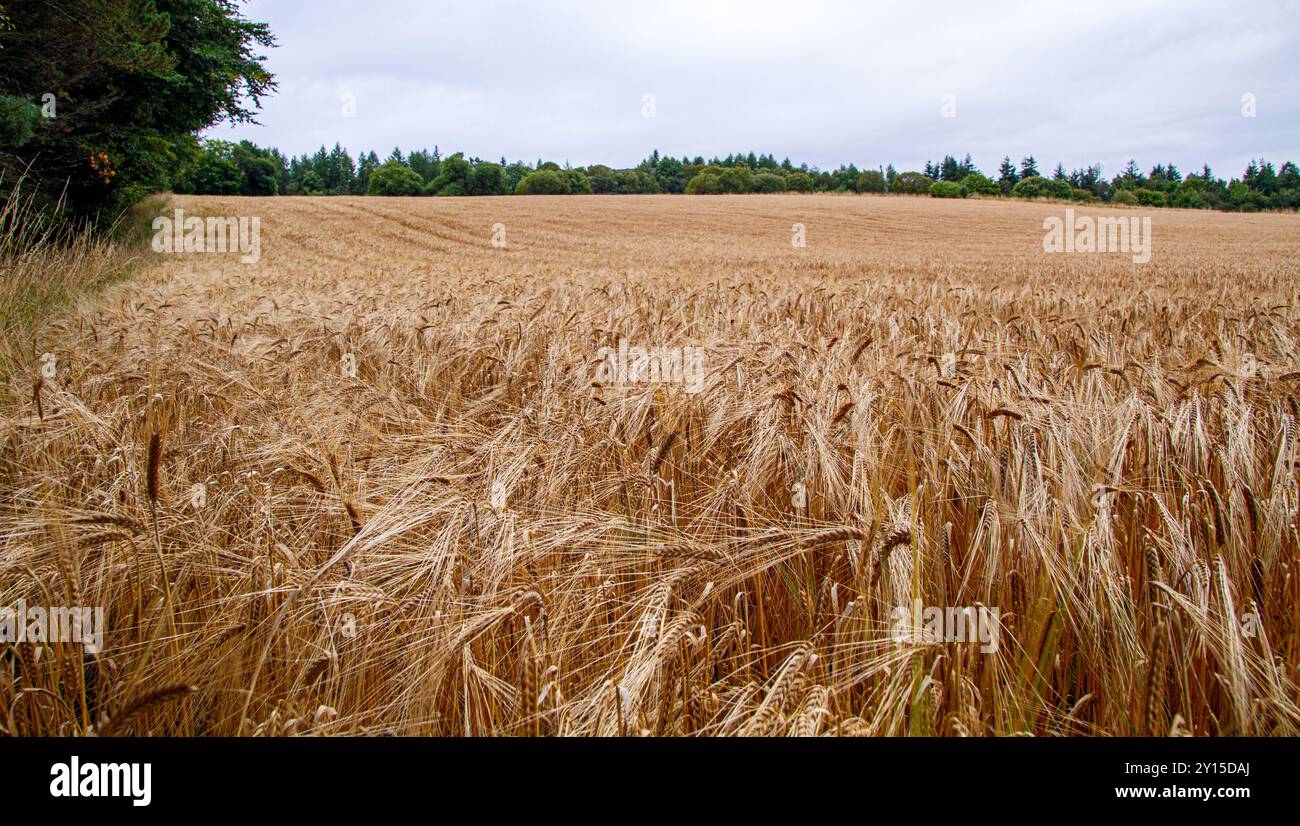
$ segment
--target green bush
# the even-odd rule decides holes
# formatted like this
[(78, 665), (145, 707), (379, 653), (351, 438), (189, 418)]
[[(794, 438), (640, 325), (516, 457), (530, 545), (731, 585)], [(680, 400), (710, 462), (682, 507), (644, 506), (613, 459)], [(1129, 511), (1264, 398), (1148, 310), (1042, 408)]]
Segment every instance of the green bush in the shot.
[(681, 162), (669, 157), (662, 157), (654, 170), (654, 176), (661, 192), (678, 194), (683, 193), (686, 181), (685, 168)]
[(589, 167), (586, 174), (593, 193), (598, 194), (611, 194), (618, 192), (619, 181), (615, 172), (608, 166), (597, 164)]
[(1010, 194), (1014, 197), (1021, 198), (1032, 198), (1045, 197), (1044, 179), (1039, 176), (1030, 176), (1019, 181), (1012, 189)]
[(811, 178), (808, 174), (801, 172), (792, 172), (787, 176), (786, 181), (787, 189), (791, 191), (804, 193), (812, 191), (813, 187), (813, 182)]
[(564, 169), (557, 173), (564, 187), (564, 194), (592, 194), (593, 190), (590, 181), (583, 170), (573, 169)]
[(1123, 205), (1138, 205), (1138, 198), (1129, 190), (1121, 189), (1114, 192), (1112, 199), (1112, 203)]
[(1071, 192), (1071, 200), (1078, 202), (1087, 203), (1095, 200), (1093, 193), (1084, 189), (1074, 188)]
[(298, 194), (307, 195), (320, 195), (324, 194), (324, 183), (318, 174), (310, 170), (303, 175)]
[(897, 194), (906, 194), (923, 195), (928, 193), (932, 182), (929, 177), (919, 172), (910, 171), (901, 173), (896, 176), (890, 191)]
[(472, 168), (468, 161), (464, 159), (463, 154), (458, 152), (449, 157), (441, 162), (438, 175), (433, 180), (429, 186), (425, 187), (425, 194), (444, 196), (459, 196), (464, 195), (470, 190), (470, 179)]
[(737, 166), (723, 169), (718, 177), (724, 192), (734, 194), (744, 194), (754, 190), (754, 177), (748, 166)]
[(1192, 189), (1183, 189), (1181, 186), (1176, 192), (1172, 201), (1172, 206), (1180, 208), (1203, 209), (1208, 206), (1199, 191)]
[(487, 162), (482, 162), (475, 165), (470, 172), (465, 188), (465, 193), (469, 195), (498, 195), (505, 194), (505, 178), (504, 169), (498, 164)]
[(1016, 198), (1049, 198), (1053, 195), (1048, 186), (1048, 180), (1042, 176), (1031, 176), (1022, 180), (1011, 188), (1011, 197)]
[(33, 136), (40, 117), (40, 110), (35, 104), (23, 98), (5, 95), (0, 95), (0, 146), (18, 147), (28, 142)]
[(279, 180), (280, 166), (270, 157), (255, 157), (247, 160), (243, 172), (239, 190), (241, 194), (253, 196), (269, 196), (279, 194)]
[(1163, 207), (1167, 205), (1167, 199), (1165, 193), (1147, 189), (1138, 189), (1135, 194), (1139, 204), (1144, 206)]
[(547, 195), (568, 194), (569, 189), (558, 171), (547, 169), (540, 169), (527, 175), (521, 180), (516, 189), (516, 195)]
[(1229, 188), (1229, 200), (1233, 208), (1239, 211), (1252, 212), (1258, 211), (1263, 204), (1263, 194), (1251, 189), (1244, 181), (1236, 181)]
[(961, 180), (960, 185), (968, 194), (989, 195), (1001, 195), (1001, 189), (995, 181), (979, 173), (970, 173)]
[(654, 194), (660, 191), (659, 182), (651, 173), (637, 169), (616, 173), (617, 187), (617, 192), (623, 194)]
[(1011, 191), (1012, 197), (1029, 198), (1059, 198), (1068, 201), (1072, 196), (1072, 189), (1067, 181), (1047, 179), (1041, 176), (1030, 176), (1019, 181)]
[(721, 194), (724, 190), (719, 175), (712, 172), (701, 172), (690, 179), (685, 190), (685, 194), (692, 195), (698, 194), (705, 195)]
[[(195, 164), (177, 183), (177, 190), (186, 193), (224, 195), (230, 195), (238, 193), (242, 178), (239, 168), (233, 160), (215, 152), (204, 152)], [(319, 187), (319, 179), (314, 182)], [(304, 194), (312, 194), (304, 190)]]
[(862, 173), (857, 180), (857, 191), (861, 193), (883, 193), (886, 189), (886, 181), (884, 175), (877, 171), (869, 170)]
[(462, 196), (466, 194), (465, 183), (460, 180), (454, 180), (449, 182), (443, 183), (435, 179), (424, 187), (422, 194), (428, 196), (457, 197)]
[(786, 180), (779, 175), (769, 172), (762, 172), (754, 177), (754, 191), (762, 193), (773, 193), (784, 192), (786, 189)]
[(929, 193), (931, 197), (942, 198), (961, 198), (966, 196), (962, 186), (958, 183), (947, 181), (939, 181), (931, 184), (929, 188)]
[(420, 194), (423, 188), (423, 182), (419, 175), (398, 160), (387, 162), (372, 172), (366, 194), (381, 196), (407, 196)]

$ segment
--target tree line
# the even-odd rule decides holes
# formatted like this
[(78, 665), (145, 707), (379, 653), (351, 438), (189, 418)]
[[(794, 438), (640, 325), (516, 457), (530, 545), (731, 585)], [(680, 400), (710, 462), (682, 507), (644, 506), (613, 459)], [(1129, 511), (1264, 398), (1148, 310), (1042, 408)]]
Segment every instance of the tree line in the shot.
[(233, 0), (61, 0), (0, 0), (0, 184), (9, 187), (20, 179), (39, 207), (56, 219), (83, 218), (105, 224), (149, 193), (169, 190), (184, 193), (262, 195), (463, 195), (838, 192), (887, 193), (955, 197), (1026, 197), (1247, 211), (1300, 208), (1300, 182), (1295, 164), (1252, 161), (1239, 178), (1220, 179), (1207, 166), (1184, 176), (1174, 164), (1157, 164), (1144, 174), (1134, 161), (1108, 179), (1099, 165), (1041, 173), (1033, 156), (1014, 164), (1008, 156), (995, 173), (981, 173), (968, 155), (927, 162), (922, 171), (898, 171), (892, 166), (860, 169), (852, 163), (830, 171), (750, 152), (711, 158), (661, 155), (657, 150), (633, 168), (482, 159), (458, 152), (444, 157), (438, 149), (353, 156), (340, 145), (295, 157), (245, 141), (199, 140), (198, 133), (219, 123), (251, 123), (263, 99), (276, 89), (261, 52), (276, 45), (267, 24), (245, 20)]
[(953, 198), (976, 196), (1039, 198), (1149, 206), (1246, 211), (1300, 208), (1300, 172), (1290, 160), (1276, 167), (1267, 160), (1252, 160), (1240, 178), (1217, 178), (1208, 165), (1184, 176), (1174, 163), (1158, 163), (1145, 174), (1134, 160), (1108, 179), (1099, 164), (1067, 171), (1061, 163), (1045, 175), (1032, 155), (1016, 163), (1006, 156), (993, 176), (975, 167), (970, 154), (925, 163), (922, 171), (897, 171), (893, 165), (864, 170), (851, 163), (830, 171), (750, 152), (711, 158), (661, 155), (657, 149), (633, 168), (617, 169), (600, 163), (578, 168), (549, 161), (489, 161), (458, 152), (444, 157), (438, 148), (404, 153), (396, 147), (382, 160), (375, 151), (361, 153), (355, 160), (340, 144), (296, 157), (246, 142), (205, 141), (176, 180), (176, 192), (221, 195), (325, 195), (446, 196), (532, 194), (731, 194), (796, 192), (887, 193)]

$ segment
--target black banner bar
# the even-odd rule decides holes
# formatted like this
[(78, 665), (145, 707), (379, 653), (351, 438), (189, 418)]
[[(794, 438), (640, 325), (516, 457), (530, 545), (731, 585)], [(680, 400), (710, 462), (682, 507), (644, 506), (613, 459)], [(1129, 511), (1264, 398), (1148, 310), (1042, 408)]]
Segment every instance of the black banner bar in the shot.
[(81, 739), (0, 739), (0, 762), (7, 802), (49, 813), (111, 811), (127, 817), (185, 814), (240, 814), (251, 810), (292, 814), (395, 811), (433, 803), (492, 807), (492, 811), (543, 806), (559, 817), (564, 805), (629, 807), (679, 793), (713, 798), (726, 811), (779, 804), (773, 797), (815, 801), (876, 799), (917, 805), (917, 813), (929, 815), (949, 807), (987, 815), (990, 797), (1023, 806), (1050, 805), (1044, 812), (1194, 805), (1216, 812), (1237, 812), (1260, 802), (1276, 807), (1291, 801), (1295, 744), (1291, 740), (1237, 739), (974, 739), (634, 740), (326, 738), (258, 739)]

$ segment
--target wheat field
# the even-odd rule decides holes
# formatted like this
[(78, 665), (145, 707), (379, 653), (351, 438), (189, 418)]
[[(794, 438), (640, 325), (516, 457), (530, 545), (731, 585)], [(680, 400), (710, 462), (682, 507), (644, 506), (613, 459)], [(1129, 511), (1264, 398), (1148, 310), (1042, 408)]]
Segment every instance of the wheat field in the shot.
[[(237, 254), (152, 254), (134, 278), (48, 322), (4, 399), (0, 503), (0, 605), (103, 606), (107, 629), (100, 653), (69, 644), (0, 644), (0, 728), (11, 734), (307, 735), (1295, 735), (1300, 733), (1296, 390), (1300, 374), (1300, 222), (1293, 216), (1156, 212), (1149, 264), (1118, 254), (1045, 254), (1042, 221), (1064, 204), (784, 195), (479, 198), (173, 198), (191, 215), (260, 217), (260, 261), (242, 265)], [(622, 342), (646, 348), (699, 348), (701, 384), (599, 381), (600, 352)], [(997, 610), (997, 646), (895, 633), (894, 610), (913, 605)], [(56, 376), (41, 376), (43, 353), (55, 355)]]

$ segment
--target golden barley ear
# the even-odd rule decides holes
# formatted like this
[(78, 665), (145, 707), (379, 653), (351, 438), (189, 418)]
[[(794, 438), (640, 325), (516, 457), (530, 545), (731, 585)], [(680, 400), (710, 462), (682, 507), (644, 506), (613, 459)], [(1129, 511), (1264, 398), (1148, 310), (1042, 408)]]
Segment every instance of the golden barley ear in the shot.
[(156, 430), (151, 434), (148, 448), (146, 484), (148, 499), (151, 505), (156, 507), (159, 498), (161, 465), (163, 446), (163, 438), (161, 433)]
[(128, 517), (105, 513), (103, 514), (93, 514), (89, 516), (73, 519), (71, 524), (88, 526), (101, 525), (111, 525), (126, 529), (137, 534), (144, 532), (145, 527), (138, 522)]
[(153, 709), (182, 698), (196, 691), (196, 687), (190, 684), (172, 684), (141, 695), (126, 705), (118, 712), (110, 716), (100, 731), (100, 736), (113, 736), (124, 730), (133, 719)]
[(1146, 548), (1146, 567), (1151, 601), (1155, 601), (1160, 592), (1157, 584), (1164, 584), (1164, 575), (1156, 548), (1149, 544)]
[(651, 463), (650, 470), (651, 474), (656, 473), (667, 455), (672, 446), (678, 438), (678, 432), (674, 430), (673, 432), (669, 434), (657, 450)]
[(1167, 655), (1165, 622), (1162, 618), (1154, 627), (1150, 654), (1147, 664), (1146, 686), (1145, 725), (1144, 733), (1148, 736), (1155, 736), (1166, 731), (1167, 712), (1165, 706), (1165, 684)]
[(354, 536), (362, 532), (363, 524), (359, 512), (357, 508), (351, 500), (344, 499), (344, 507), (350, 521), (353, 531)]

